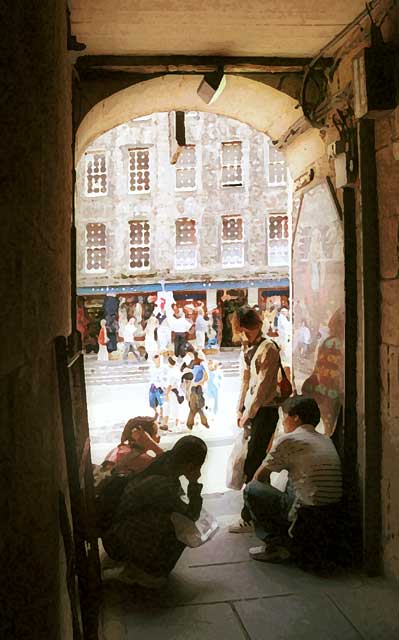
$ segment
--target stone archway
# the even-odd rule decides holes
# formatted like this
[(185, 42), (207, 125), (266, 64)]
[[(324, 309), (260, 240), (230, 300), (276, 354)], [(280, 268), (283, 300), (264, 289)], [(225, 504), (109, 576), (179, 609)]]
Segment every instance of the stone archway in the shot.
[[(77, 130), (75, 155), (77, 162), (87, 146), (99, 136), (110, 129), (131, 119), (156, 112), (179, 110), (186, 111), (207, 111), (239, 120), (266, 134), (273, 140), (282, 140), (293, 129), (298, 128), (297, 124), (303, 116), (302, 109), (296, 100), (281, 91), (262, 83), (239, 76), (227, 76), (226, 88), (215, 104), (206, 105), (197, 94), (200, 75), (175, 75), (171, 74), (144, 81), (117, 92), (97, 103), (85, 116)], [(326, 153), (325, 144), (318, 130), (309, 128), (284, 149), (294, 179), (308, 166), (319, 161)]]

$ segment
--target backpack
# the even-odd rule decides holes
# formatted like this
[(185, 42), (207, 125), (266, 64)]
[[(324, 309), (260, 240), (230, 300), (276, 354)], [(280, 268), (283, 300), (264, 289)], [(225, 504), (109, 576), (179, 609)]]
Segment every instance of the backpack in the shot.
[(130, 474), (126, 475), (121, 475), (116, 473), (112, 473), (111, 476), (104, 481), (99, 488), (98, 494), (95, 501), (96, 505), (96, 523), (101, 535), (104, 532), (111, 526), (114, 514), (119, 504), (123, 492), (130, 478)]

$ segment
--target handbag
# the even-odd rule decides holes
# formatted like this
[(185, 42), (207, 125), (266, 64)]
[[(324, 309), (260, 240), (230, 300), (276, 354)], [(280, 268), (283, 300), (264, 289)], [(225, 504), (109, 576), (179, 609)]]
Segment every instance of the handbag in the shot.
[[(276, 400), (277, 400), (276, 404), (282, 404), (286, 399), (292, 395), (293, 389), (290, 381), (288, 378), (284, 368), (282, 364), (281, 358), (279, 355), (279, 364), (280, 378), (277, 382), (278, 393)], [(278, 349), (280, 349), (277, 343), (273, 339), (272, 341)]]
[(241, 490), (245, 481), (244, 467), (248, 451), (248, 437), (244, 430), (240, 432), (235, 442), (227, 463), (226, 482), (227, 487), (234, 490)]
[(188, 547), (195, 548), (204, 544), (210, 540), (216, 533), (219, 527), (217, 520), (203, 508), (198, 519), (195, 522), (186, 516), (177, 512), (173, 512), (171, 515), (171, 520), (175, 530), (175, 534), (177, 539)]
[(293, 391), (291, 383), (287, 376), (280, 358), (279, 365), (281, 377), (277, 382), (278, 390), (278, 398), (279, 404), (283, 403), (287, 398), (291, 396)]

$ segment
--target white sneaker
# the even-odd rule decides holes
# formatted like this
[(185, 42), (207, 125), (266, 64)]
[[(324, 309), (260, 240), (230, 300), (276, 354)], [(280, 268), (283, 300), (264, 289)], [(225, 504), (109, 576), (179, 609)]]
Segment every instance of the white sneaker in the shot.
[(247, 522), (240, 518), (240, 520), (235, 523), (231, 524), (228, 528), (229, 533), (249, 533), (254, 531), (254, 527), (252, 522)]

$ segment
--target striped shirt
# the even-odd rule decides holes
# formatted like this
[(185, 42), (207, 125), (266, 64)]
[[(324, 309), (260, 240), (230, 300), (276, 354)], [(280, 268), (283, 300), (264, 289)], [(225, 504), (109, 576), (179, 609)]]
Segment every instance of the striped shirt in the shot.
[(297, 507), (301, 505), (324, 505), (339, 502), (342, 496), (342, 477), (340, 460), (333, 443), (329, 437), (317, 432), (312, 425), (301, 425), (289, 434), (285, 434), (276, 440), (271, 450), (264, 461), (263, 466), (271, 471), (287, 470), (295, 493)]

